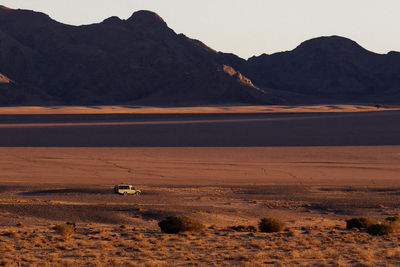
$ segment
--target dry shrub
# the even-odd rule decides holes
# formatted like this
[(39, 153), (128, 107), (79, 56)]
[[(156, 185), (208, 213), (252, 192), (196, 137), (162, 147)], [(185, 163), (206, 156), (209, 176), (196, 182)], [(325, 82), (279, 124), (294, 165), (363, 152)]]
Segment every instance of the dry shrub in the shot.
[(274, 218), (264, 218), (260, 220), (259, 224), (259, 228), (260, 232), (272, 233), (275, 232), (280, 232), (284, 229), (285, 225), (283, 222), (278, 219)]
[(400, 217), (398, 216), (394, 216), (392, 217), (388, 217), (386, 218), (384, 223), (380, 223), (372, 224), (367, 228), (367, 232), (372, 235), (388, 235), (395, 232), (398, 232), (400, 228)]
[(257, 231), (256, 227), (252, 226), (249, 226), (239, 225), (237, 226), (233, 226), (229, 227), (229, 229), (234, 231), (241, 232), (257, 232)]
[(14, 266), (13, 263), (14, 262), (10, 259), (4, 258), (2, 259), (0, 259), (0, 266)]
[(395, 231), (397, 227), (392, 223), (382, 223), (384, 224), (376, 223), (378, 224), (373, 224), (369, 225), (366, 232), (372, 235), (388, 235), (395, 232)]
[(201, 222), (193, 218), (185, 216), (171, 216), (169, 217), (168, 217), (164, 220), (159, 222), (158, 224), (162, 231), (162, 232), (167, 233), (175, 234), (177, 233), (189, 231), (200, 231), (204, 229), (205, 227)]
[(10, 231), (6, 231), (8, 232), (4, 232), (3, 235), (4, 236), (12, 238), (20, 238), (21, 236), (20, 232)]
[(395, 223), (400, 223), (400, 216), (390, 216), (392, 217), (388, 217), (384, 220), (388, 222), (394, 223), (397, 222)]
[(366, 217), (361, 217), (357, 218), (352, 218), (348, 220), (346, 220), (346, 228), (348, 229), (352, 229), (356, 228), (360, 230), (364, 230), (368, 228), (369, 226), (379, 223), (374, 219), (373, 219)]
[(69, 237), (76, 232), (76, 228), (75, 223), (73, 223), (67, 222), (67, 223), (54, 226), (53, 229), (54, 230), (59, 233), (62, 237), (67, 238)]

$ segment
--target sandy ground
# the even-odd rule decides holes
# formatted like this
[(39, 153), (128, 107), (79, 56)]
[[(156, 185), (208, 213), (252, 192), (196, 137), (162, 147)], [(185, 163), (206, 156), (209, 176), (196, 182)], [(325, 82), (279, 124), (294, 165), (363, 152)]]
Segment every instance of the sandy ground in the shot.
[(354, 185), (371, 186), (400, 186), (399, 174), (400, 170), (400, 146), (384, 146), (380, 147), (370, 146), (368, 147), (271, 147), (207, 148), (66, 148), (0, 148), (0, 159), (1, 179), (3, 183), (88, 184), (112, 185), (116, 183), (125, 182), (143, 185), (197, 185), (201, 186), (238, 185), (311, 185), (316, 184), (346, 186)]
[(400, 145), (400, 111), (381, 111), (379, 112), (355, 112), (347, 113), (343, 112), (323, 113), (286, 113), (204, 114), (71, 114), (17, 115), (13, 114), (0, 115), (0, 147), (229, 147), (292, 146), (367, 146)]
[[(400, 188), (399, 173), (400, 147), (396, 146), (370, 147), (262, 147), (240, 148), (0, 148), (1, 179), (0, 194), (0, 261), (11, 266), (16, 263), (27, 265), (149, 266), (194, 265), (206, 266), (215, 265), (261, 266), (314, 265), (342, 266), (351, 265), (370, 266), (397, 264), (400, 259), (398, 245), (400, 234), (393, 234), (387, 237), (375, 237), (362, 232), (346, 230), (344, 219), (357, 216), (369, 216), (380, 220), (400, 213)], [(208, 227), (206, 231), (175, 236), (161, 233), (156, 223), (169, 215), (188, 215), (198, 219)], [(275, 234), (236, 232), (227, 227), (239, 225), (256, 225), (261, 217), (275, 217), (285, 222), (288, 230)], [(113, 184), (121, 182), (133, 183), (143, 190), (143, 195), (130, 197), (119, 196), (112, 193)], [(52, 230), (53, 226), (68, 221), (77, 222), (77, 233), (66, 240)]]
[[(17, 266), (82, 266), (185, 266), (189, 265), (210, 266), (285, 266), (292, 265), (363, 266), (397, 266), (400, 260), (399, 233), (377, 238), (364, 232), (345, 230), (345, 218), (357, 216), (368, 216), (380, 220), (400, 213), (400, 155), (398, 118), (400, 113), (396, 111), (377, 112), (328, 114), (297, 114), (279, 115), (229, 114), (173, 116), (147, 115), (143, 117), (98, 115), (89, 117), (41, 116), (35, 118), (12, 114), (0, 117), (0, 265)], [(170, 215), (189, 215), (203, 222), (207, 228), (204, 232), (175, 235), (162, 234), (156, 223)], [(261, 217), (277, 217), (286, 223), (286, 230), (276, 234), (237, 232), (227, 229), (236, 225), (256, 225)], [(116, 195), (112, 192), (113, 185), (120, 182), (132, 183), (144, 191), (142, 195), (129, 197)], [(77, 224), (77, 233), (66, 239), (56, 233), (51, 227), (70, 220)], [(107, 146), (129, 136), (138, 143), (121, 142), (119, 147)], [(269, 138), (273, 146), (264, 145)], [(324, 138), (318, 138), (318, 133), (325, 133)], [(86, 142), (93, 145), (72, 145)], [(344, 142), (349, 145), (331, 145)]]
[(305, 106), (301, 105), (291, 106), (275, 106), (271, 105), (267, 106), (209, 106), (187, 107), (153, 107), (131, 106), (54, 106), (46, 107), (36, 106), (14, 107), (0, 107), (0, 114), (207, 114), (213, 114), (234, 113), (238, 114), (249, 113), (300, 113), (305, 112), (309, 113), (332, 112), (360, 112), (394, 110), (400, 110), (400, 106), (392, 105), (379, 106), (379, 108), (374, 105), (342, 105), (344, 104), (334, 105), (309, 105)]

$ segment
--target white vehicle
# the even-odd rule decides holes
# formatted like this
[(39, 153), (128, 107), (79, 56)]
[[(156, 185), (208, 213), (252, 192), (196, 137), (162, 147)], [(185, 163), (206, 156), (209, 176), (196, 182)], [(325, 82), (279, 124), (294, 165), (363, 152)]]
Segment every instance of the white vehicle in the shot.
[(141, 190), (139, 190), (135, 189), (135, 187), (131, 185), (119, 184), (121, 185), (115, 185), (114, 187), (114, 191), (116, 194), (125, 195), (139, 195), (141, 192)]

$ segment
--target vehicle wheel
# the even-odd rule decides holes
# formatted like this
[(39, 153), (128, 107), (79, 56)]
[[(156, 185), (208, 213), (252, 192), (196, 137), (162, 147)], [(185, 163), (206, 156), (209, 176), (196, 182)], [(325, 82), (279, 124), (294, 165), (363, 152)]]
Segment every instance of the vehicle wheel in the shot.
[(141, 193), (140, 192), (136, 192), (136, 195), (140, 195)]
[(126, 192), (124, 192), (123, 195), (126, 196), (129, 194)]

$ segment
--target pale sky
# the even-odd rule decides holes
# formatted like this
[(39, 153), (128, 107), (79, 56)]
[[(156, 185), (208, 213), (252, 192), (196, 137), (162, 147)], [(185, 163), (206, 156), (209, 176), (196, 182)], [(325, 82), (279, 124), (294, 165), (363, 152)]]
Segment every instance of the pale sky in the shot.
[(354, 40), (367, 49), (379, 53), (386, 53), (392, 50), (400, 51), (400, 0), (199, 0), (195, 1), (189, 0), (9, 0), (0, 2), (0, 4), (13, 8), (30, 9), (46, 13), (56, 20), (67, 24), (78, 25), (96, 23), (101, 21), (110, 16), (117, 16), (123, 19), (130, 17), (133, 12), (142, 9), (154, 11), (160, 15), (174, 31), (202, 41), (209, 46), (219, 51), (234, 53), (244, 58), (265, 53), (269, 54), (280, 51), (291, 50), (304, 41), (312, 38), (321, 36), (340, 35)]

